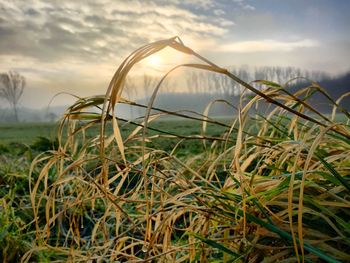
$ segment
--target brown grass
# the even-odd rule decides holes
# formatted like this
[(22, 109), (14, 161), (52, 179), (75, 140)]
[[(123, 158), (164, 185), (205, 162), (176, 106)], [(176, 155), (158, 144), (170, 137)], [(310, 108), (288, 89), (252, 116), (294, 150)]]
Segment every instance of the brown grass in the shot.
[[(32, 164), (30, 181), (31, 201), (35, 216), (37, 245), (26, 254), (22, 261), (29, 262), (34, 255), (40, 253), (50, 260), (82, 262), (104, 261), (141, 262), (202, 262), (218, 260), (225, 262), (267, 262), (324, 261), (331, 262), (350, 261), (347, 251), (350, 243), (349, 180), (350, 128), (345, 123), (336, 121), (335, 113), (330, 117), (318, 112), (304, 98), (313, 90), (328, 95), (316, 83), (292, 95), (284, 87), (274, 83), (261, 81), (265, 86), (264, 90), (257, 89), (209, 61), (182, 44), (179, 38), (171, 38), (146, 45), (132, 53), (120, 66), (113, 77), (105, 95), (81, 99), (69, 108), (62, 120), (58, 134), (60, 142), (59, 149), (38, 156)], [(155, 135), (148, 132), (149, 123), (161, 115), (178, 113), (167, 112), (152, 114), (153, 105), (163, 80), (179, 67), (189, 67), (223, 74), (239, 83), (255, 95), (252, 99), (242, 95), (240, 104), (225, 133), (218, 137), (205, 136), (207, 125), (227, 125), (208, 117), (211, 105), (203, 113), (201, 134), (185, 137), (160, 133)], [(122, 137), (115, 107), (120, 102), (129, 103), (121, 97), (126, 77), (135, 64), (146, 57), (160, 51), (167, 46), (179, 51), (199, 58), (204, 64), (188, 64), (178, 66), (165, 75), (156, 87), (149, 102), (144, 119), (126, 139)], [(203, 151), (199, 154), (188, 154), (185, 159), (176, 155), (177, 147), (194, 139), (203, 141)], [(178, 143), (172, 151), (152, 148), (152, 142), (165, 138), (172, 138)], [(85, 137), (86, 132), (94, 126), (100, 127), (100, 135), (94, 138)], [(112, 123), (113, 133), (107, 133), (106, 123)], [(100, 113), (92, 115), (90, 108), (100, 108)], [(339, 102), (330, 100), (336, 112)], [(270, 105), (266, 111), (261, 105), (265, 101)], [(344, 119), (348, 120), (348, 113), (343, 111)]]

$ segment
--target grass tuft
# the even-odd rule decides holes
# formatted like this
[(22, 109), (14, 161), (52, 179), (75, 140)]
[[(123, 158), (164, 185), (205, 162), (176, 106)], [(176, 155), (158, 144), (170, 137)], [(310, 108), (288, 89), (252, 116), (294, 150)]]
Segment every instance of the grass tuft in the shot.
[[(22, 262), (29, 262), (33, 256), (75, 261), (172, 262), (218, 261), (229, 262), (319, 261), (334, 262), (350, 261), (348, 250), (350, 243), (349, 157), (350, 143), (349, 113), (338, 106), (341, 99), (328, 101), (342, 116), (343, 122), (337, 122), (335, 117), (318, 112), (308, 102), (315, 92), (325, 93), (316, 83), (293, 94), (283, 85), (261, 80), (262, 89), (256, 88), (216, 65), (184, 45), (178, 37), (144, 45), (128, 56), (115, 73), (105, 95), (80, 99), (68, 109), (58, 129), (58, 144), (51, 150), (37, 156), (32, 164), (29, 179), (30, 197), (36, 229), (36, 246), (25, 254)], [(153, 105), (164, 80), (181, 66), (223, 74), (242, 85), (246, 90), (237, 106), (223, 100), (211, 102), (202, 114), (197, 115), (156, 109)], [(198, 58), (203, 64), (186, 64), (177, 66), (164, 76), (155, 88), (148, 105), (140, 105), (122, 98), (122, 93), (127, 75), (135, 64), (167, 47)], [(187, 135), (155, 125), (162, 116), (175, 116), (181, 121), (190, 120), (191, 126), (198, 127), (197, 133)], [(147, 109), (142, 121), (130, 121), (119, 118), (116, 106), (120, 102)], [(216, 120), (208, 116), (213, 103), (226, 103), (236, 110), (229, 120)], [(99, 130), (98, 136), (91, 136), (91, 130)], [(212, 126), (221, 133), (210, 134)]]

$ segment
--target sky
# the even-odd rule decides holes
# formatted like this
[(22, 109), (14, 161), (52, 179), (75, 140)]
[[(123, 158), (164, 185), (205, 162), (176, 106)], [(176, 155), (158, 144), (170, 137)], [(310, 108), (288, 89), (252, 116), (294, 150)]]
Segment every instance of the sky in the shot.
[[(246, 65), (251, 66), (292, 66), (310, 70), (321, 70), (334, 75), (341, 74), (350, 70), (350, 1), (346, 0), (169, 0), (56, 0), (47, 1), (33, 0), (1, 0), (0, 5), (0, 72), (17, 71), (26, 77), (27, 85), (20, 101), (20, 106), (36, 108), (47, 106), (54, 95), (60, 92), (71, 93), (80, 96), (88, 96), (105, 93), (109, 82), (116, 69), (126, 56), (139, 47), (154, 41), (179, 36), (183, 42), (194, 50), (222, 67)], [(147, 60), (134, 70), (136, 75), (149, 74), (164, 70), (174, 64), (192, 59), (169, 50), (154, 58)], [(52, 106), (72, 103), (70, 95), (58, 95), (53, 99)], [(0, 100), (2, 108), (6, 101)]]

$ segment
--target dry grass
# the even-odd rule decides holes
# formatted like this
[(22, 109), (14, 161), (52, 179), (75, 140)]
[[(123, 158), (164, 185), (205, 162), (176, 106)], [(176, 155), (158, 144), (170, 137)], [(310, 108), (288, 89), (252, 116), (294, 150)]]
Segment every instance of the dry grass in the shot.
[[(350, 245), (350, 202), (349, 198), (350, 136), (349, 126), (317, 112), (306, 100), (315, 92), (325, 92), (314, 83), (295, 94), (291, 94), (283, 86), (260, 80), (265, 86), (264, 90), (259, 90), (212, 63), (182, 44), (177, 37), (144, 46), (131, 54), (120, 66), (112, 79), (105, 96), (81, 99), (67, 110), (58, 132), (60, 145), (58, 150), (45, 153), (37, 157), (32, 164), (30, 185), (31, 201), (35, 217), (37, 244), (23, 257), (22, 262), (28, 262), (38, 253), (53, 261), (95, 262), (193, 262), (197, 261), (244, 262), (286, 262), (317, 261), (338, 262), (350, 261), (348, 252)], [(183, 137), (174, 134), (149, 134), (147, 128), (150, 122), (166, 114), (184, 115), (165, 111), (153, 114), (151, 110), (163, 80), (178, 67), (190, 67), (222, 74), (238, 82), (254, 95), (250, 97), (243, 96), (229, 125), (212, 120), (208, 115), (210, 104), (202, 117), (197, 118), (202, 125), (202, 134)], [(145, 118), (127, 138), (122, 138), (115, 108), (118, 102), (130, 103), (121, 98), (126, 75), (138, 61), (167, 47), (198, 57), (204, 63), (180, 65), (165, 75), (155, 89), (149, 103)], [(190, 140), (203, 140), (203, 151), (199, 154), (190, 154), (185, 158), (177, 157), (177, 149)], [(174, 139), (178, 144), (170, 151), (152, 148), (151, 143), (165, 137)], [(228, 129), (219, 137), (206, 136), (207, 125), (225, 125)], [(88, 140), (84, 134), (94, 126), (100, 126), (100, 136)], [(108, 122), (113, 123), (113, 134), (108, 134), (105, 127)], [(100, 114), (91, 113), (90, 108), (100, 108)], [(348, 120), (349, 114), (343, 110), (344, 119)], [(329, 100), (337, 110), (337, 102)], [(229, 103), (222, 100), (215, 103)]]

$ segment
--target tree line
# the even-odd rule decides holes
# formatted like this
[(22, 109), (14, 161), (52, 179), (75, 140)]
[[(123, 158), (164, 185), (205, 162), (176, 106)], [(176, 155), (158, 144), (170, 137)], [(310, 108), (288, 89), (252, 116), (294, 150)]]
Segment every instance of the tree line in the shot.
[[(301, 70), (300, 68), (290, 67), (272, 67), (266, 66), (262, 67), (250, 68), (246, 66), (235, 68), (230, 68), (229, 71), (239, 78), (247, 82), (252, 82), (252, 85), (257, 85), (252, 81), (259, 80), (267, 80), (283, 85), (287, 82), (294, 79), (293, 83), (296, 84), (304, 81), (307, 79), (315, 81), (318, 81), (329, 78), (327, 74), (321, 71), (313, 71)], [(239, 84), (223, 75), (215, 73), (207, 72), (192, 71), (187, 74), (186, 78), (187, 90), (191, 93), (207, 93), (228, 96), (239, 96), (243, 91), (243, 87)]]
[[(220, 74), (196, 70), (190, 70), (185, 73), (166, 79), (162, 84), (161, 89), (162, 93), (172, 93), (177, 92), (188, 93), (193, 95), (198, 94), (203, 94), (228, 97), (239, 96), (243, 91), (243, 87), (232, 80)], [(294, 79), (293, 84), (295, 86), (299, 83), (307, 79), (319, 82), (323, 82), (327, 83), (333, 80), (329, 75), (321, 71), (308, 71), (293, 67), (269, 67), (269, 66), (250, 68), (245, 65), (240, 67), (230, 67), (229, 71), (244, 81), (249, 82), (255, 85), (254, 80), (266, 80), (275, 82), (282, 85), (288, 81)], [(7, 102), (10, 106), (13, 115), (12, 119), (14, 123), (19, 121), (18, 112), (18, 104), (26, 85), (26, 78), (19, 73), (14, 71), (10, 71), (6, 73), (0, 73), (0, 99)], [(130, 100), (137, 100), (149, 97), (159, 82), (161, 77), (157, 77), (145, 74), (139, 78), (133, 78), (127, 77), (125, 83), (124, 96)], [(130, 115), (133, 115), (131, 108)]]
[[(182, 75), (170, 78), (163, 82), (161, 89), (163, 93), (184, 92), (194, 94), (208, 94), (228, 96), (239, 96), (243, 91), (243, 87), (234, 81), (225, 76), (215, 73), (195, 70), (191, 70)], [(231, 67), (229, 71), (241, 79), (247, 82), (254, 82), (251, 84), (256, 85), (253, 80), (268, 80), (282, 85), (291, 80), (293, 80), (294, 85), (307, 80), (318, 81), (331, 78), (323, 71), (315, 71), (301, 70), (300, 68), (290, 67), (269, 67), (269, 66), (250, 68), (246, 66), (241, 67)], [(125, 93), (128, 99), (131, 97), (136, 98), (149, 97), (161, 78), (144, 74), (141, 78), (137, 79), (127, 78), (125, 85)]]

